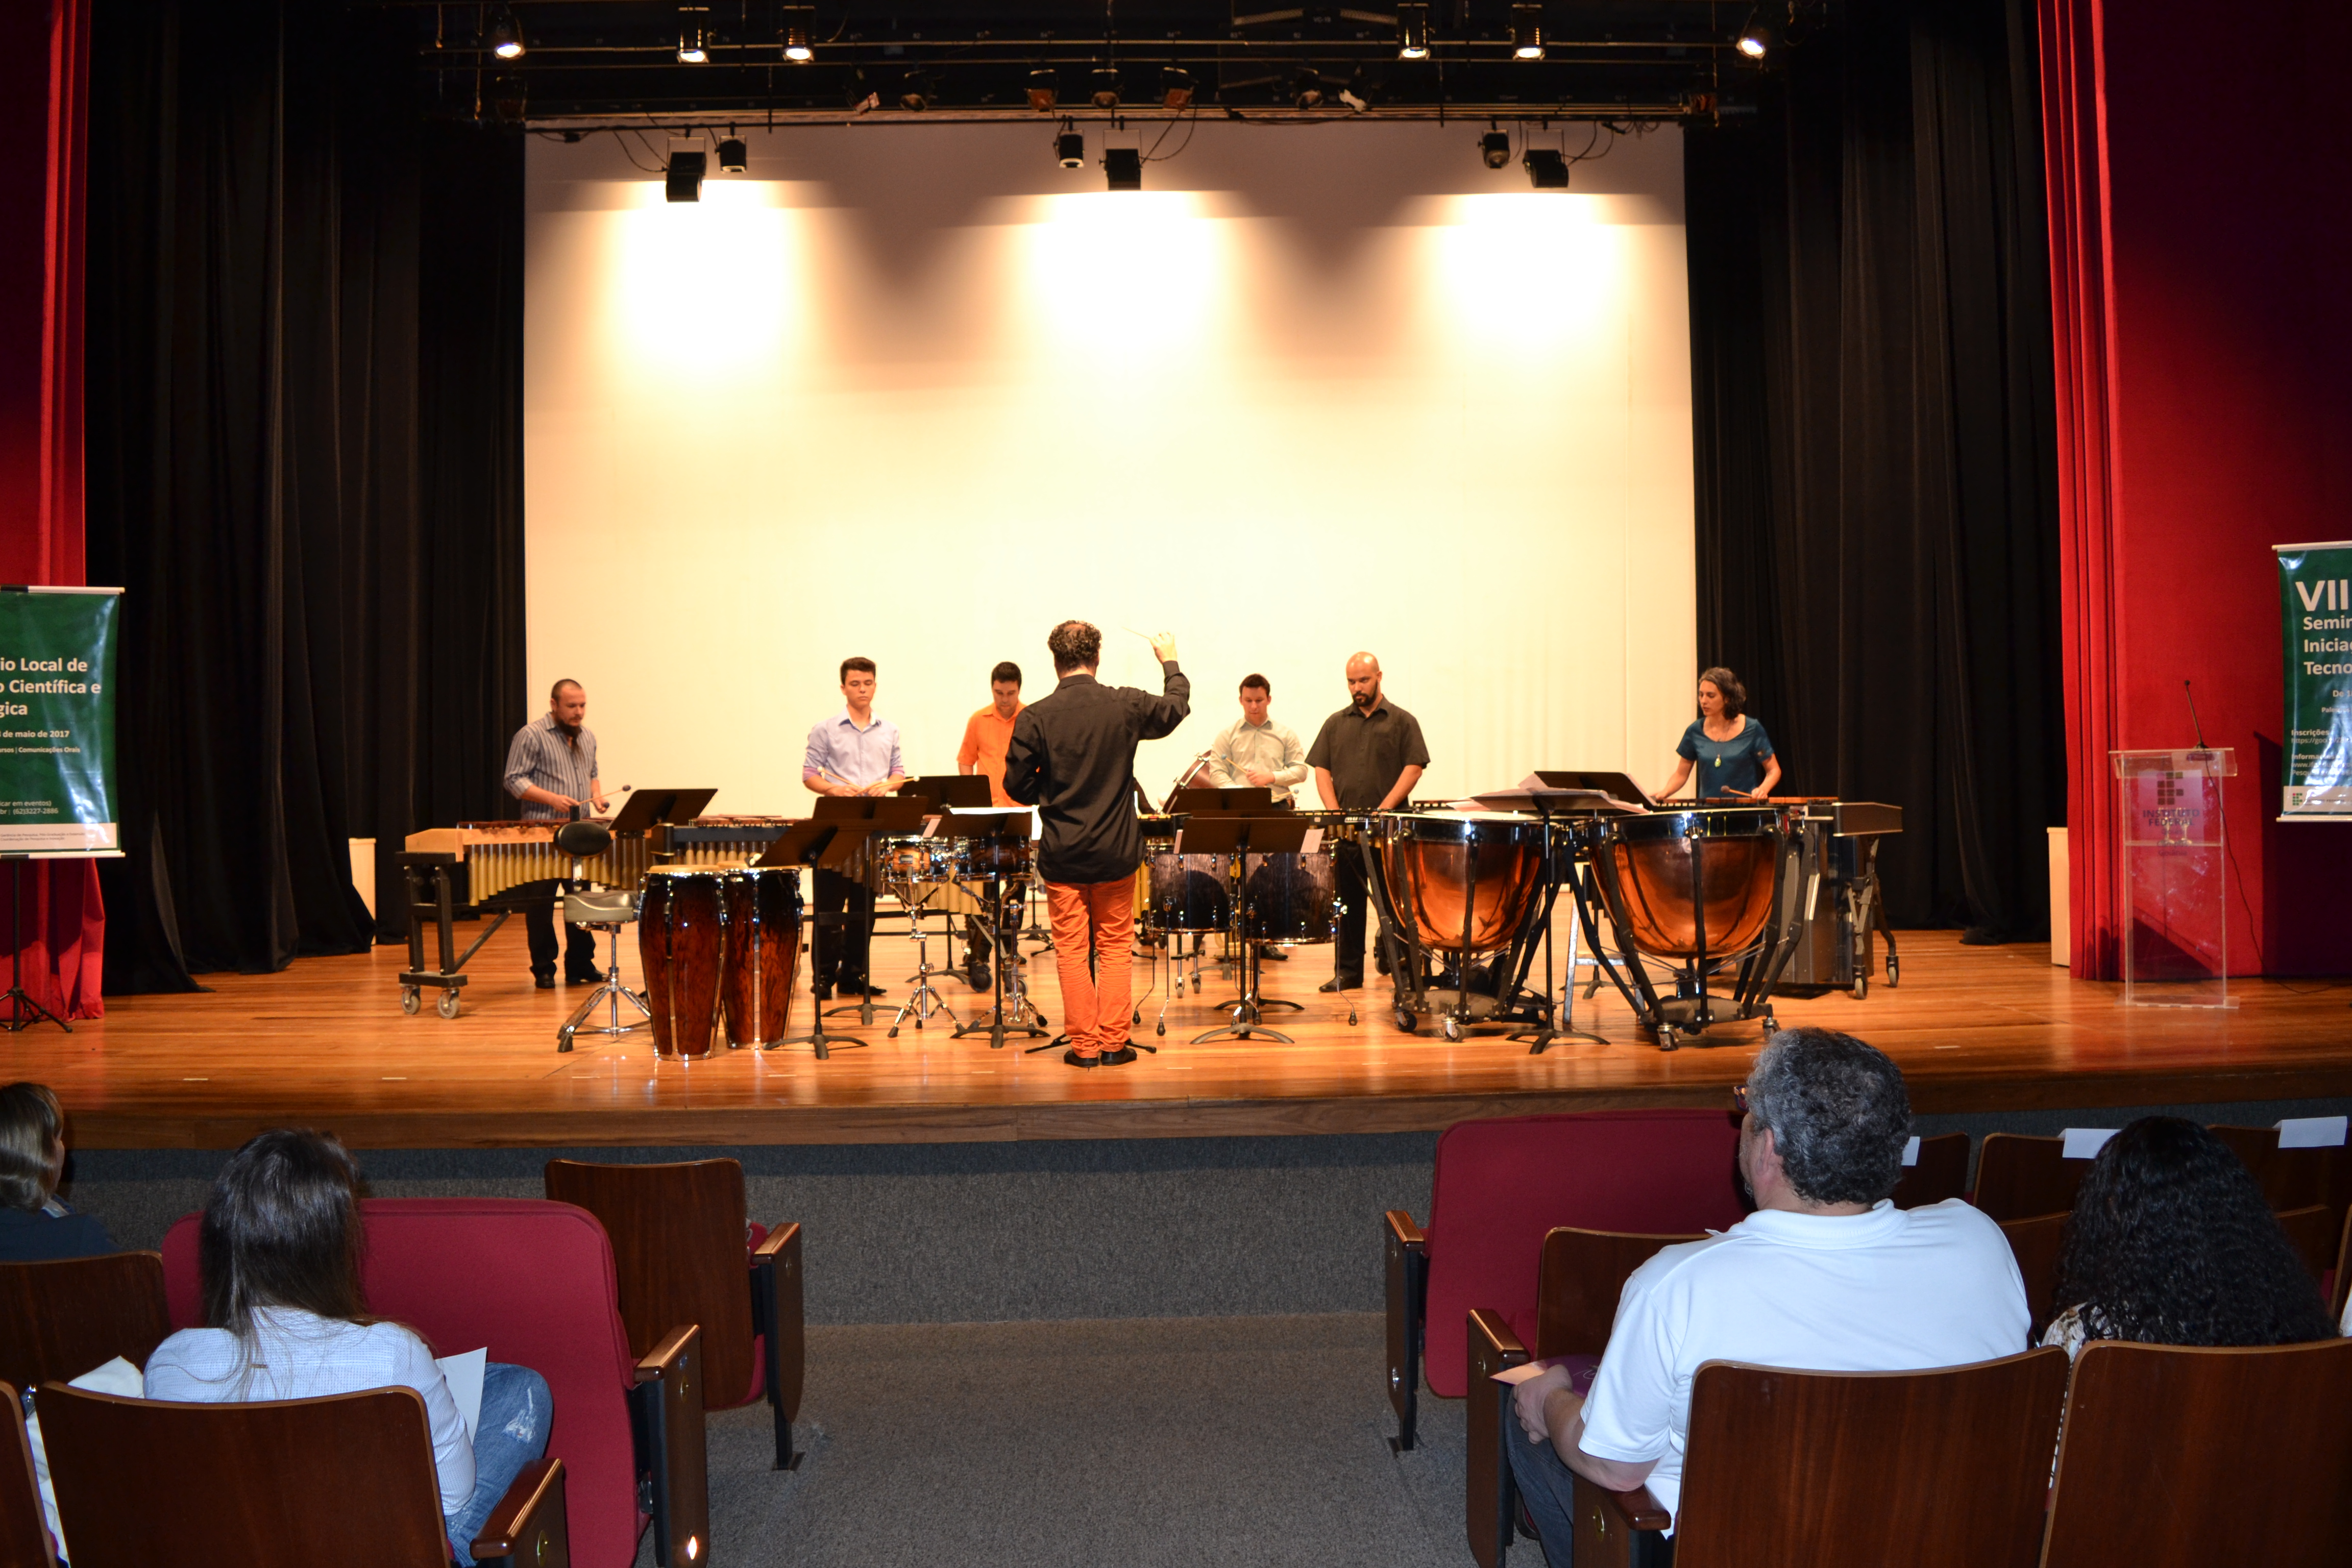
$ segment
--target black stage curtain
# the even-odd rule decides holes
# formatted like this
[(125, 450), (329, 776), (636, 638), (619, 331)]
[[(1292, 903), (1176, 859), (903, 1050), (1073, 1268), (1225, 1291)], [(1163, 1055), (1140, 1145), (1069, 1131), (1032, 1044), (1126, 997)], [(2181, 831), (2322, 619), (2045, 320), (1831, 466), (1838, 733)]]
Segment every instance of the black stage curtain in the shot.
[(519, 136), (423, 120), (408, 20), (286, 0), (100, 0), (94, 17), (89, 222), (89, 568), (91, 581), (126, 587), (119, 736), (127, 860), (109, 871), (109, 991), (188, 989), (190, 972), (277, 970), (297, 955), (360, 951), (376, 935), (350, 876), (349, 839), (376, 838), (381, 931), (404, 930), (389, 858), (414, 826), (501, 813), (499, 776), (509, 730), (524, 716), (520, 460), (521, 143)]
[(1842, 9), (1835, 29), (1800, 42), (1784, 70), (1764, 78), (1756, 115), (1689, 130), (1685, 142), (1694, 381), (1699, 635), (1701, 660), (1738, 670), (1784, 760), (1783, 792), (1884, 800), (1906, 808), (1906, 832), (1881, 854), (1888, 906), (1896, 925), (1968, 927), (1970, 941), (2027, 940), (2048, 933), (2044, 829), (2065, 820), (2052, 346), (2036, 84), (2028, 0), (1893, 0)]

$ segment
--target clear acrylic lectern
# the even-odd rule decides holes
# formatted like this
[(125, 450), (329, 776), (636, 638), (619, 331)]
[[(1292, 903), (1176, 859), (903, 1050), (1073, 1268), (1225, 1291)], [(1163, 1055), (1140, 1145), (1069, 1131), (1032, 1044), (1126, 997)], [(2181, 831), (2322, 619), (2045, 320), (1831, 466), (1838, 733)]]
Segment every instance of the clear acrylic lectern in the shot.
[(2237, 772), (2231, 748), (2112, 752), (2119, 789), (2122, 828), (2125, 1001), (2126, 1005), (2228, 1007), (2226, 851), (2222, 781)]

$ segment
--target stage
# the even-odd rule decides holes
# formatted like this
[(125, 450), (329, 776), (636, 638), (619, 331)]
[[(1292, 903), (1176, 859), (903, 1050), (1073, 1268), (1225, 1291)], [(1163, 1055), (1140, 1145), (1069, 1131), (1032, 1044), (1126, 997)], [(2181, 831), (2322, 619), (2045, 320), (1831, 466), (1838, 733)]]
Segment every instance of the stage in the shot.
[[(847, 1037), (822, 1062), (805, 1047), (721, 1053), (702, 1062), (656, 1061), (647, 1036), (583, 1037), (572, 1054), (554, 1050), (556, 1029), (582, 993), (531, 989), (518, 922), (510, 922), (471, 963), (460, 1017), (402, 1014), (395, 980), (405, 949), (301, 961), (276, 975), (209, 974), (210, 994), (109, 998), (109, 1016), (63, 1033), (47, 1025), (0, 1040), (0, 1077), (47, 1081), (64, 1098), (80, 1149), (227, 1148), (268, 1125), (314, 1124), (370, 1148), (864, 1143), (1391, 1132), (1433, 1130), (1468, 1117), (1641, 1105), (1724, 1105), (1762, 1037), (1755, 1025), (1708, 1031), (1722, 1046), (1663, 1053), (1636, 1037), (1626, 1008), (1609, 991), (1576, 1005), (1576, 1024), (1608, 1041), (1562, 1040), (1538, 1057), (1496, 1034), (1448, 1043), (1429, 1025), (1411, 1037), (1394, 1028), (1382, 988), (1367, 991), (1352, 1027), (1345, 999), (1317, 993), (1330, 972), (1328, 947), (1265, 966), (1265, 993), (1307, 1005), (1270, 1021), (1297, 1042), (1189, 1041), (1223, 1020), (1209, 1005), (1231, 990), (1208, 964), (1202, 992), (1170, 1003), (1165, 1037), (1153, 1033), (1160, 995), (1143, 997), (1138, 1040), (1163, 1047), (1129, 1067), (1081, 1072), (1050, 1053), (950, 1038), (944, 1019), (886, 1038), (914, 952), (903, 938), (877, 939), (874, 970), (891, 994), (872, 1027), (834, 1019)], [(2352, 1096), (2352, 984), (2242, 981), (2228, 1012), (2123, 1008), (2117, 985), (2071, 981), (2040, 946), (1966, 947), (1949, 931), (1902, 932), (1902, 987), (1777, 1003), (1779, 1021), (1846, 1029), (1900, 1060), (1920, 1114)], [(1051, 961), (1034, 965), (1041, 1006), (1059, 1021)], [(937, 987), (962, 1017), (975, 999), (960, 979), (940, 977)]]

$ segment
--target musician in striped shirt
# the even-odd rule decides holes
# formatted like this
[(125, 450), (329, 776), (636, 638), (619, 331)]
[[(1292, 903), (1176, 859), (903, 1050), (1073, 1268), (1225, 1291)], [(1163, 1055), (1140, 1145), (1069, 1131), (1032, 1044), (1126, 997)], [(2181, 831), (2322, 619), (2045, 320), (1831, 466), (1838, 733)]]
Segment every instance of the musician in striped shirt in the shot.
[[(520, 803), (519, 816), (525, 821), (567, 821), (609, 809), (597, 772), (595, 736), (583, 725), (586, 700), (583, 689), (574, 680), (562, 679), (551, 690), (551, 710), (519, 730), (510, 745), (504, 778), (505, 789)], [(540, 901), (535, 888), (523, 913), (536, 987), (553, 989), (557, 951), (553, 903), (561, 884), (550, 882), (547, 901)], [(593, 932), (567, 924), (564, 965), (566, 983), (593, 984), (601, 979)]]

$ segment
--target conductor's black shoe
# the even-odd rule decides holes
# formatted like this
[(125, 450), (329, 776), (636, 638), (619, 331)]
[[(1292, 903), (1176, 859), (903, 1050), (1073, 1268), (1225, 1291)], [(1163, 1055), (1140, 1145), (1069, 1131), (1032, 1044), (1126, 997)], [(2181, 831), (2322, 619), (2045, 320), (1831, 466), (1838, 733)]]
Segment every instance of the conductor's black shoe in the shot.
[(1075, 1047), (1065, 1050), (1064, 1058), (1066, 1064), (1082, 1068), (1092, 1068), (1097, 1067), (1103, 1058), (1097, 1055), (1091, 1054), (1082, 1055)]
[(1346, 977), (1335, 975), (1333, 979), (1323, 984), (1318, 989), (1321, 993), (1335, 993), (1347, 990), (1362, 989), (1362, 980), (1360, 976)]
[(1263, 961), (1275, 962), (1289, 962), (1289, 953), (1278, 948), (1268, 947), (1262, 950), (1261, 957)]
[(1132, 1045), (1126, 1045), (1116, 1050), (1099, 1053), (1097, 1059), (1100, 1065), (1110, 1066), (1131, 1064), (1138, 1059), (1138, 1053)]
[(555, 978), (551, 974), (540, 974), (534, 976), (535, 989), (554, 989), (556, 985)]
[(568, 973), (565, 977), (565, 984), (574, 985), (593, 985), (601, 983), (604, 976), (594, 973)]
[(855, 999), (860, 997), (880, 997), (887, 994), (882, 987), (851, 982), (837, 984), (835, 989), (841, 997)]

